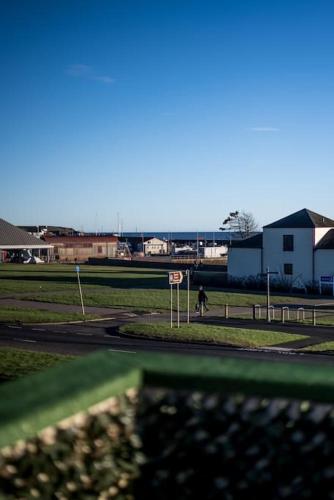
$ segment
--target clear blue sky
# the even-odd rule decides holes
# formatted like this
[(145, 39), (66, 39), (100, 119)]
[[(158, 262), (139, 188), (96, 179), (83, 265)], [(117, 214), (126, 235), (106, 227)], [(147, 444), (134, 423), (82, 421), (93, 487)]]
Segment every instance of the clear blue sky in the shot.
[(1, 217), (15, 224), (56, 224), (91, 230), (111, 231), (117, 229), (117, 212), (125, 230), (216, 230), (230, 210), (243, 209), (253, 213), (261, 226), (304, 207), (334, 218), (333, 191), (334, 169), (334, 3), (330, 0), (40, 0), (2, 0), (0, 22), (0, 102)]

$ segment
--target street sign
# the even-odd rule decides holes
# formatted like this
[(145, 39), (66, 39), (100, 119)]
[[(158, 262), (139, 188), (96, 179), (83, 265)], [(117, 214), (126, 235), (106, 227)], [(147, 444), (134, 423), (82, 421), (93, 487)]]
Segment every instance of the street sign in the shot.
[(170, 285), (177, 284), (181, 284), (183, 280), (183, 273), (180, 271), (175, 271), (173, 272), (169, 272), (169, 283)]
[(81, 266), (77, 265), (75, 267), (76, 272), (79, 273), (80, 271), (80, 267)]
[(324, 275), (326, 276), (320, 276), (320, 281), (324, 283), (327, 283), (332, 284), (334, 280), (334, 276), (328, 275)]
[(319, 284), (320, 294), (322, 294), (322, 291), (323, 287), (327, 288), (328, 291), (328, 286), (332, 287), (332, 293), (334, 297), (334, 276), (332, 275), (323, 275), (321, 276), (320, 277)]

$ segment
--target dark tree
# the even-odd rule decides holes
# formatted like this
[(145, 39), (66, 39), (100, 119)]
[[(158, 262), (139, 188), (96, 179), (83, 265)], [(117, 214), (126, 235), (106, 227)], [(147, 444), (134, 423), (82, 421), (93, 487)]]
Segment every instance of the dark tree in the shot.
[(241, 212), (235, 211), (229, 213), (228, 217), (223, 221), (222, 225), (219, 229), (223, 231), (227, 230), (238, 233), (240, 237), (244, 239), (249, 237), (254, 232), (258, 230), (258, 225), (254, 217), (251, 213), (243, 211)]

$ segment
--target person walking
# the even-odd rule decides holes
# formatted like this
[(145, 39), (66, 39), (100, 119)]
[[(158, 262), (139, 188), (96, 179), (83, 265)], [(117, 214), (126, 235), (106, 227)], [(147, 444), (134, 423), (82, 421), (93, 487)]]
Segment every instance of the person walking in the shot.
[(208, 299), (203, 286), (201, 286), (199, 287), (198, 296), (198, 307), (200, 315), (202, 316), (203, 314), (204, 308), (206, 312), (207, 311), (208, 311), (207, 305)]

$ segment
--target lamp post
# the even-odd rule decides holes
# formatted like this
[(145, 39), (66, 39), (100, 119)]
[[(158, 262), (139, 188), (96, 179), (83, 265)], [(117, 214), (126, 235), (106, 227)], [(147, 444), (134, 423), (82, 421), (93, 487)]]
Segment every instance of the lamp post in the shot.
[(266, 286), (267, 292), (266, 303), (267, 301), (266, 308), (266, 318), (268, 323), (272, 322), (271, 321), (270, 314), (270, 275), (274, 275), (279, 273), (278, 272), (274, 272), (269, 270), (269, 267), (267, 267), (265, 273), (261, 273), (261, 276), (266, 276)]

